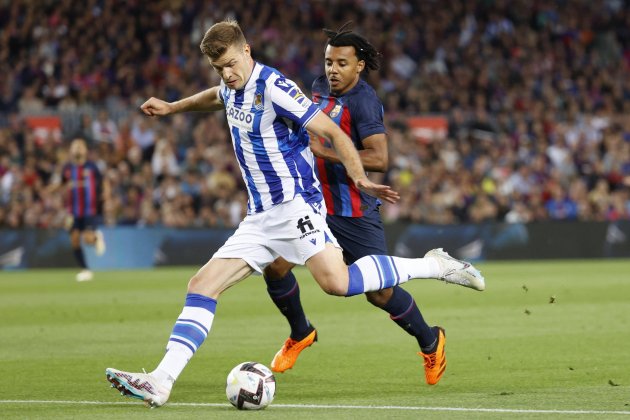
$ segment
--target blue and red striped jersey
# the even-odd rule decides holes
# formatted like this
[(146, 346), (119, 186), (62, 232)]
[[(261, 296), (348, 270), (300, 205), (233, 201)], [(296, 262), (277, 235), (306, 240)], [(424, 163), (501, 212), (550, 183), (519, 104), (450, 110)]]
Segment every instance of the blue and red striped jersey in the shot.
[[(372, 135), (386, 133), (383, 121), (384, 113), (382, 104), (373, 88), (361, 78), (357, 85), (343, 95), (336, 97), (330, 93), (328, 81), (325, 76), (321, 76), (313, 82), (312, 91), (313, 100), (351, 139), (358, 151), (363, 149), (362, 140)], [(365, 211), (376, 207), (381, 203), (376, 198), (360, 191), (349, 177), (343, 165), (329, 162), (317, 157), (316, 165), (328, 213), (348, 217), (362, 217)], [(328, 147), (333, 147), (326, 139), (320, 138), (321, 143)]]
[(63, 183), (67, 186), (67, 203), (68, 211), (75, 217), (91, 217), (100, 214), (99, 202), (102, 178), (97, 166), (94, 162), (88, 161), (83, 164), (79, 165), (72, 163), (67, 163), (62, 170)]

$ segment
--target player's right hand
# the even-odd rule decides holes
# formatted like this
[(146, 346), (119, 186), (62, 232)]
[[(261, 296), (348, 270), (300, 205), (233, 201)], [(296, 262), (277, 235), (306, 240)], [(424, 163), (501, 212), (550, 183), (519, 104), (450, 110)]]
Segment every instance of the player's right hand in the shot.
[(140, 107), (144, 114), (151, 116), (163, 116), (168, 115), (174, 112), (172, 104), (157, 98), (151, 97)]

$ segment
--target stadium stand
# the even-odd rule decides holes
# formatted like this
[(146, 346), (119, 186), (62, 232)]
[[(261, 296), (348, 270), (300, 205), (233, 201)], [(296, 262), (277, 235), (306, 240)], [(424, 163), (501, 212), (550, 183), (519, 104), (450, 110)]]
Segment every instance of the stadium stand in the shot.
[[(46, 186), (57, 176), (65, 161), (67, 143), (80, 136), (90, 144), (92, 156), (113, 187), (104, 205), (106, 225), (193, 227), (236, 226), (245, 211), (245, 197), (222, 115), (178, 115), (160, 122), (140, 115), (137, 107), (150, 96), (173, 100), (218, 82), (197, 47), (206, 28), (229, 15), (239, 20), (261, 61), (275, 66), (308, 91), (314, 78), (323, 72), (324, 27), (336, 28), (351, 19), (357, 31), (367, 34), (383, 54), (383, 69), (368, 76), (384, 102), (391, 150), (390, 170), (381, 178), (401, 192), (401, 202), (383, 207), (385, 220), (440, 224), (493, 221), (524, 222), (547, 220), (615, 221), (630, 218), (630, 4), (629, 0), (403, 1), (300, 1), (287, 8), (288, 0), (172, 1), (45, 1), (11, 0), (0, 4), (0, 228), (63, 227), (66, 219), (62, 197), (47, 192)], [(447, 122), (439, 134), (417, 135), (408, 118), (427, 115)]]

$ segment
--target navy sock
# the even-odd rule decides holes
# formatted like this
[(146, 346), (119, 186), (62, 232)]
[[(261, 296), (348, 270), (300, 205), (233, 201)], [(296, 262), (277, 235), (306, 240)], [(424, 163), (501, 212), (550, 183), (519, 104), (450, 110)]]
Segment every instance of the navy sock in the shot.
[(76, 260), (81, 268), (86, 269), (87, 269), (87, 266), (85, 261), (84, 254), (82, 248), (76, 248), (78, 249), (73, 249), (73, 253)]
[(393, 287), (393, 293), (390, 299), (382, 309), (386, 311), (390, 314), (390, 318), (411, 335), (416, 338), (421, 349), (425, 353), (430, 353), (434, 351), (437, 343), (437, 330), (428, 326), (413, 298), (410, 294), (399, 286)]
[(308, 335), (313, 329), (307, 319), (301, 304), (299, 286), (293, 273), (290, 271), (281, 279), (269, 279), (265, 277), (265, 281), (267, 285), (267, 290), (274, 303), (289, 322), (291, 329), (290, 337), (295, 340), (299, 341)]

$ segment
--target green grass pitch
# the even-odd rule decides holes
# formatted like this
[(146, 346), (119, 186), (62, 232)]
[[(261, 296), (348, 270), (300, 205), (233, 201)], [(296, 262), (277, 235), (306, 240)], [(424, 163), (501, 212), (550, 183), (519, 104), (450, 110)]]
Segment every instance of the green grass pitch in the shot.
[(136, 371), (153, 369), (161, 358), (169, 333), (183, 303), (187, 280), (196, 270), (191, 267), (133, 271), (98, 272), (92, 282), (75, 283), (74, 270), (0, 271), (0, 418), (153, 418), (274, 418), (381, 419), (404, 418), (630, 418), (630, 260), (610, 261), (561, 261), (480, 263), (488, 288), (483, 293), (433, 280), (414, 280), (403, 286), (412, 293), (429, 323), (443, 326), (447, 333), (447, 371), (438, 386), (426, 386), (415, 341), (362, 297), (344, 298), (326, 296), (303, 268), (296, 271), (306, 312), (319, 331), (319, 342), (303, 352), (294, 369), (277, 376), (277, 391), (274, 403), (262, 412), (239, 412), (228, 404), (224, 392), (226, 374), (238, 363), (251, 360), (268, 364), (288, 333), (286, 322), (267, 296), (262, 277), (253, 276), (227, 291), (220, 300), (211, 334), (180, 377), (166, 407), (149, 411), (138, 401), (120, 397), (105, 380), (105, 367)]

